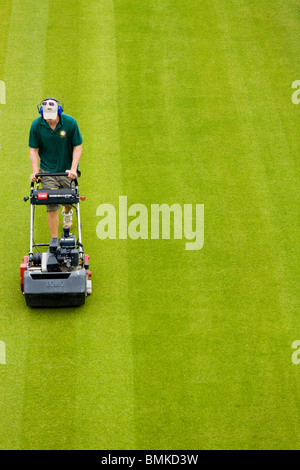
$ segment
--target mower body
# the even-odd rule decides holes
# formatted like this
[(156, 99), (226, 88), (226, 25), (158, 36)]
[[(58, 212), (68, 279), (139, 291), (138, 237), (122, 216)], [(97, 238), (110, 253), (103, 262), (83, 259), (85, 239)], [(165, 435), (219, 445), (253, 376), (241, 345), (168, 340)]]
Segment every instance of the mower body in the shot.
[(52, 307), (75, 306), (82, 306), (85, 302), (87, 291), (87, 273), (85, 269), (80, 269), (72, 272), (50, 273), (46, 273), (35, 271), (31, 272), (27, 270), (24, 274), (24, 294), (27, 305), (31, 307)]

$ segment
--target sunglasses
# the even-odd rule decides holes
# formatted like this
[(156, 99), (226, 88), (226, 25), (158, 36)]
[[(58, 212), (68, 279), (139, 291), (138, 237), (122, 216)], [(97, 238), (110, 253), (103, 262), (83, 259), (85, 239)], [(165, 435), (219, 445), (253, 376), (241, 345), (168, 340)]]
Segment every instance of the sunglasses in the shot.
[(44, 106), (52, 106), (52, 107), (57, 105), (57, 103), (52, 101), (43, 101), (42, 104)]

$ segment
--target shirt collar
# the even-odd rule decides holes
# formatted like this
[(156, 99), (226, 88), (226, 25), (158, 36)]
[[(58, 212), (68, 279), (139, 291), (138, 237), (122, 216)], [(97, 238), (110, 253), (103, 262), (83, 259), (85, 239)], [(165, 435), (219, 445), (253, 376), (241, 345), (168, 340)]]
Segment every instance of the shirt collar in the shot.
[[(63, 115), (60, 115), (60, 120), (57, 125), (56, 128), (57, 129), (61, 127), (63, 127)], [(50, 128), (50, 127), (46, 120), (42, 117), (41, 118), (41, 125), (43, 125)]]

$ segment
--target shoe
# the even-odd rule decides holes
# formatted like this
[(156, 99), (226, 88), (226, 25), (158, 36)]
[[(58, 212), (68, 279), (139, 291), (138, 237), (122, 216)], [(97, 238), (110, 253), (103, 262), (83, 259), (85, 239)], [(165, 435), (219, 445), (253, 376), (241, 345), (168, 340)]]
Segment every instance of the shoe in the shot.
[(64, 207), (62, 211), (63, 217), (63, 228), (65, 227), (69, 227), (71, 229), (73, 222), (72, 218), (73, 210), (72, 210), (67, 214), (64, 213)]

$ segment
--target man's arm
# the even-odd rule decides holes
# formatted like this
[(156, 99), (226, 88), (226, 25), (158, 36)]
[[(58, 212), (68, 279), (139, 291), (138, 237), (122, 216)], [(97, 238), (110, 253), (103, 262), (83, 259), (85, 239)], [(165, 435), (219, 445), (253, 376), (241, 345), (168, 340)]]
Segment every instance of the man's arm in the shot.
[(36, 175), (39, 171), (39, 158), (38, 149), (34, 148), (30, 148), (30, 158), (33, 174), (32, 172), (31, 178), (30, 178), (32, 182), (36, 181), (35, 173)]
[(77, 169), (82, 152), (82, 143), (81, 145), (75, 146), (74, 145), (73, 152), (72, 166), (70, 170), (67, 170), (65, 171), (69, 173), (68, 177), (71, 179), (73, 179), (77, 178)]

